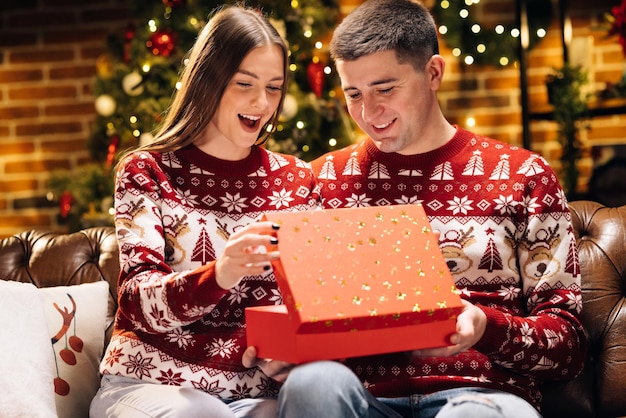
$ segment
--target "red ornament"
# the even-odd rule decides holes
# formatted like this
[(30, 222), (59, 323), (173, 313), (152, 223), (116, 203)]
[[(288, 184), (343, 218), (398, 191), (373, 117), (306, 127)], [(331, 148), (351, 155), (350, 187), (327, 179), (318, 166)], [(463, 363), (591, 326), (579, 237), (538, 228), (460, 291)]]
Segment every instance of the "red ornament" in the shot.
[(163, 4), (168, 7), (175, 8), (183, 6), (185, 4), (185, 0), (163, 0)]
[(73, 202), (73, 197), (70, 191), (66, 190), (61, 195), (59, 198), (59, 209), (61, 218), (66, 218), (69, 214), (71, 210)]
[(308, 80), (310, 87), (314, 93), (317, 98), (321, 98), (323, 90), (324, 84), (324, 66), (318, 61), (312, 61), (307, 68), (307, 72)]
[(176, 34), (170, 30), (167, 29), (163, 30), (158, 30), (152, 34), (146, 44), (149, 50), (156, 56), (169, 57), (175, 48)]
[(120, 140), (119, 136), (117, 134), (113, 134), (111, 138), (108, 148), (107, 153), (106, 166), (110, 168), (113, 164)]
[(131, 45), (132, 41), (135, 37), (136, 29), (133, 23), (129, 23), (126, 28), (125, 32), (124, 49), (124, 62), (127, 63), (130, 61), (130, 57)]
[(626, 0), (622, 0), (620, 4), (612, 8), (611, 13), (613, 20), (611, 27), (608, 33), (610, 35), (619, 35), (619, 42), (622, 48), (623, 55), (626, 57)]

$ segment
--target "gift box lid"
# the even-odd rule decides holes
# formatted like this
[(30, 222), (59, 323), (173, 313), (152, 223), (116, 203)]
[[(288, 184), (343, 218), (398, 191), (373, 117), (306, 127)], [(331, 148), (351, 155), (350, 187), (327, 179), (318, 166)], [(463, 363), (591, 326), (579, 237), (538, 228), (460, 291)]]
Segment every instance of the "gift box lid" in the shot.
[(389, 206), (331, 209), (311, 211), (266, 213), (265, 218), (282, 226), (277, 232), (279, 257), (272, 265), (295, 331), (300, 333), (354, 331), (386, 327), (411, 325), (453, 318), (461, 311), (461, 300), (434, 233), (421, 205), (389, 205)]

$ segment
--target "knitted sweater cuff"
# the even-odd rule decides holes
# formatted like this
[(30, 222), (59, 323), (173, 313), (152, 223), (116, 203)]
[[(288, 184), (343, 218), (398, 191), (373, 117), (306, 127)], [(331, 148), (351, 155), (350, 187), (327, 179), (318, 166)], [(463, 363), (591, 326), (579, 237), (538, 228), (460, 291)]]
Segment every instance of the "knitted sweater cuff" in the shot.
[(485, 314), (487, 318), (487, 322), (485, 331), (478, 343), (474, 345), (475, 349), (487, 355), (498, 352), (510, 337), (510, 327), (511, 329), (510, 319), (506, 314), (499, 310), (481, 305), (477, 305)]
[(193, 292), (198, 306), (205, 306), (208, 304), (215, 304), (229, 291), (222, 288), (217, 284), (215, 270), (216, 263), (213, 261), (196, 269), (192, 274), (196, 276), (198, 287), (197, 292)]

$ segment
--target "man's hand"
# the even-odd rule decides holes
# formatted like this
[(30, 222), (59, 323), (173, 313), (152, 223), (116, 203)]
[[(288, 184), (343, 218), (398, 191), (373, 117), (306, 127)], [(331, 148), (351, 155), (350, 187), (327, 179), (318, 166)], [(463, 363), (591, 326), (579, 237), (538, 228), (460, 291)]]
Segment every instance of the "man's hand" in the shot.
[(456, 333), (452, 334), (449, 341), (452, 345), (445, 347), (432, 348), (412, 351), (412, 354), (420, 357), (445, 357), (455, 355), (472, 347), (481, 339), (485, 331), (487, 323), (487, 318), (482, 310), (469, 302), (462, 300), (463, 306), (463, 311), (458, 315), (456, 325)]
[(251, 368), (257, 366), (269, 377), (279, 382), (284, 382), (286, 379), (290, 371), (294, 366), (293, 364), (275, 360), (267, 359), (261, 359), (257, 358), (257, 352), (255, 347), (251, 346), (245, 350), (242, 359), (242, 363), (244, 367)]

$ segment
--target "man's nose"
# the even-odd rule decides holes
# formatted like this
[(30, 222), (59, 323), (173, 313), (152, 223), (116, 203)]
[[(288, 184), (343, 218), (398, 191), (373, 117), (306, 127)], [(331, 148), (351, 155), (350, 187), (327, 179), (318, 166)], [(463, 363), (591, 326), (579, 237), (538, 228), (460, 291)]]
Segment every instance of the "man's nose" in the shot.
[(380, 103), (373, 99), (364, 99), (361, 104), (361, 108), (362, 118), (365, 121), (374, 121), (378, 117), (381, 112), (381, 108)]

